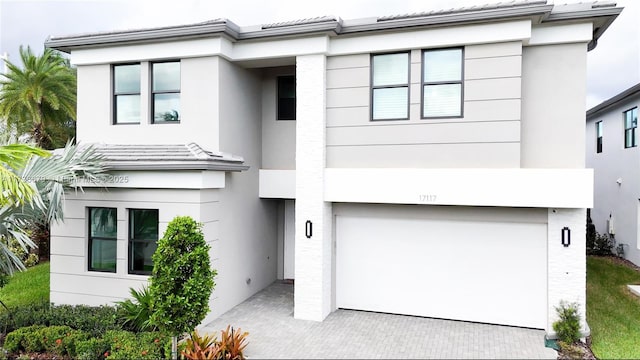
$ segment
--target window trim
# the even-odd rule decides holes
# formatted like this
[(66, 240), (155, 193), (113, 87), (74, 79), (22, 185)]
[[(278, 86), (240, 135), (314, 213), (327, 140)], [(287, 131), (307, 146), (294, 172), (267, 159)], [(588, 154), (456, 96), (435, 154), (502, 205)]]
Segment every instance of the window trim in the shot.
[[(623, 112), (623, 124), (624, 131), (623, 135), (624, 147), (624, 149), (637, 147), (638, 143), (637, 134), (637, 126), (638, 128), (637, 119), (637, 111), (638, 107), (636, 106), (624, 111)], [(635, 127), (627, 128), (626, 125), (626, 114), (632, 111), (636, 109), (636, 125)], [(631, 130), (632, 136), (632, 144), (631, 146), (627, 146), (627, 139), (626, 135), (628, 130)]]
[[(427, 119), (453, 119), (464, 118), (464, 92), (465, 70), (465, 46), (461, 47), (456, 47), (436, 48), (422, 49), (421, 52), (420, 68), (421, 72), (420, 77), (420, 118), (424, 120)], [(424, 82), (424, 59), (425, 53), (431, 51), (453, 50), (460, 49), (461, 51), (461, 76), (459, 81), (451, 81), (429, 82)], [(448, 116), (424, 116), (424, 87), (430, 85), (445, 85), (447, 84), (460, 84), (461, 88), (460, 97), (460, 115)]]
[[(158, 232), (159, 230), (159, 209), (155, 208), (128, 208), (127, 211), (128, 220), (127, 225), (127, 243), (128, 251), (127, 266), (127, 270), (128, 274), (133, 275), (141, 275), (148, 276), (152, 274), (151, 272), (132, 270), (133, 250), (133, 244), (137, 242), (146, 242), (151, 240), (145, 239), (133, 239), (132, 236), (132, 221), (133, 217), (132, 215), (132, 211), (141, 210), (155, 210), (158, 214)], [(156, 242), (160, 240), (160, 234), (158, 234), (158, 238)]]
[(87, 271), (95, 272), (110, 273), (117, 273), (117, 253), (115, 258), (116, 262), (116, 266), (113, 271), (109, 270), (91, 268), (92, 260), (92, 245), (94, 239), (112, 241), (116, 242), (116, 252), (117, 250), (117, 233), (115, 238), (97, 237), (93, 237), (91, 234), (92, 219), (91, 212), (92, 209), (110, 209), (116, 211), (116, 230), (117, 228), (117, 208), (107, 207), (87, 207), (87, 219), (88, 231), (87, 235), (88, 243), (88, 254), (87, 258), (88, 260), (87, 267)]
[[(294, 82), (294, 91), (298, 90), (295, 88), (296, 80), (296, 74), (284, 74), (276, 76), (276, 121), (295, 121), (297, 117), (297, 104), (298, 103), (294, 102), (294, 117), (290, 119), (281, 118), (280, 113), (280, 78), (293, 78)], [(297, 91), (294, 95), (294, 100), (298, 101), (297, 100)]]
[[(411, 98), (411, 50), (406, 51), (385, 52), (379, 53), (371, 53), (370, 56), (369, 73), (370, 78), (369, 87), (370, 96), (369, 99), (370, 103), (369, 110), (369, 122), (394, 121), (403, 121), (410, 120), (411, 116), (410, 110)], [(388, 85), (380, 86), (374, 86), (374, 71), (373, 60), (375, 56), (386, 55), (393, 55), (395, 54), (407, 54), (408, 69), (407, 72), (407, 82), (403, 84)], [(395, 88), (404, 88), (407, 88), (407, 118), (396, 118), (374, 119), (374, 89)]]
[[(165, 120), (157, 121), (155, 119), (155, 94), (179, 94), (182, 101), (181, 91), (182, 93), (182, 64), (181, 59), (171, 59), (173, 60), (151, 61), (149, 63), (149, 103), (150, 124), (178, 124), (181, 122), (182, 110), (178, 114), (178, 121), (169, 121)], [(180, 88), (176, 90), (174, 88), (173, 90), (155, 91), (153, 87), (154, 73), (154, 65), (163, 63), (178, 63), (180, 66)]]
[(596, 138), (596, 153), (602, 153), (603, 141), (603, 122), (602, 120), (595, 122)]
[(140, 74), (142, 74), (142, 63), (138, 62), (134, 62), (130, 63), (117, 63), (111, 65), (111, 79), (112, 77), (111, 86), (112, 111), (113, 113), (111, 121), (112, 125), (140, 125), (142, 121), (141, 117), (138, 122), (123, 122), (121, 123), (117, 122), (117, 97), (121, 95), (138, 95), (140, 98), (141, 103), (142, 101), (142, 82), (141, 78), (139, 79), (140, 83), (140, 89), (137, 93), (135, 92), (130, 92), (116, 93), (116, 83), (115, 68), (119, 66), (138, 65), (140, 68)]

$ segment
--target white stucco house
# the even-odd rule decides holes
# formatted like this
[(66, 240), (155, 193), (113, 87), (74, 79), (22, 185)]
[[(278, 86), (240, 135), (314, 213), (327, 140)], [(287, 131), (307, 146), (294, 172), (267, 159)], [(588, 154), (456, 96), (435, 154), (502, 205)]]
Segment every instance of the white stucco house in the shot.
[(601, 234), (608, 234), (614, 237), (617, 245), (621, 247), (625, 258), (640, 265), (640, 189), (640, 153), (638, 149), (638, 108), (640, 104), (640, 83), (586, 111), (586, 161), (587, 167), (594, 169), (594, 205), (590, 214), (597, 231)]
[(48, 38), (46, 46), (68, 53), (78, 72), (78, 140), (94, 144), (104, 154), (113, 177), (106, 183), (66, 196), (64, 222), (51, 228), (51, 301), (58, 303), (105, 304), (128, 297), (128, 289), (146, 283), (155, 242), (175, 215), (189, 215), (202, 222), (218, 275), (207, 323), (278, 279), (294, 279), (294, 318), (320, 321), (337, 308), (353, 309), (546, 329), (551, 335), (556, 306), (562, 300), (578, 302), (585, 310), (585, 209), (593, 206), (593, 171), (585, 168), (584, 114), (587, 52), (622, 10), (606, 2), (554, 5), (541, 1), (528, 1), (446, 11), (350, 20), (328, 17), (244, 27), (225, 19), (187, 25)]

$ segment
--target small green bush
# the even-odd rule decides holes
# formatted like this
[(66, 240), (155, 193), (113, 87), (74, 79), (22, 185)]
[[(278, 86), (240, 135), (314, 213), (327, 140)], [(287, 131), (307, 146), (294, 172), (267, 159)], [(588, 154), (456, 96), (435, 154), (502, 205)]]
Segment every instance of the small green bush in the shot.
[(557, 335), (559, 341), (569, 345), (579, 341), (581, 334), (580, 316), (579, 311), (579, 305), (576, 303), (567, 303), (562, 301), (556, 310), (559, 320), (553, 323), (553, 328)]
[(16, 353), (20, 351), (41, 351), (44, 349), (40, 340), (38, 333), (45, 326), (39, 325), (34, 325), (26, 327), (22, 327), (7, 334), (4, 344), (4, 348), (10, 353)]
[(76, 346), (75, 357), (79, 360), (102, 360), (106, 358), (104, 354), (108, 352), (109, 348), (109, 344), (107, 340), (102, 338), (89, 338), (91, 339), (81, 340), (76, 342)]
[(153, 359), (165, 358), (170, 357), (170, 352), (171, 342), (169, 337), (159, 332), (143, 332), (138, 334), (127, 331), (110, 331), (105, 334), (104, 339), (110, 348), (106, 351), (108, 360), (129, 359), (142, 359), (146, 358)]
[(153, 299), (149, 291), (148, 287), (145, 286), (139, 291), (130, 287), (130, 293), (133, 300), (127, 299), (116, 304), (118, 323), (122, 324), (123, 329), (136, 332), (149, 331), (157, 331), (157, 327), (150, 320), (152, 313), (152, 303)]

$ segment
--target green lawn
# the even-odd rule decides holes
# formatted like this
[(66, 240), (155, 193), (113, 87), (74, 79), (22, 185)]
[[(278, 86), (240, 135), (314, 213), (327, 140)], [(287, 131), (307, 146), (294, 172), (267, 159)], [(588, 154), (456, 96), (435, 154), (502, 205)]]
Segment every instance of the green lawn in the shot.
[[(49, 274), (50, 270), (49, 263), (43, 263), (30, 268), (23, 272), (15, 273), (12, 277), (9, 282), (4, 288), (0, 289), (0, 300), (8, 307), (38, 302), (42, 300), (49, 301)], [(2, 307), (0, 311), (5, 311)]]
[(640, 298), (630, 293), (626, 285), (631, 284), (640, 284), (640, 272), (623, 265), (619, 265), (607, 258), (589, 256), (587, 260), (587, 320), (591, 329), (592, 341), (592, 349), (596, 357), (603, 359), (620, 358), (640, 358)]

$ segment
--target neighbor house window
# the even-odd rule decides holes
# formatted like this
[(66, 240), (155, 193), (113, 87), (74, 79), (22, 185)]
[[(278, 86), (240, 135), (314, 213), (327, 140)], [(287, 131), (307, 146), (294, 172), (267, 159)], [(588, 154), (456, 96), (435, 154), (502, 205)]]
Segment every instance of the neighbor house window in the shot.
[(89, 271), (116, 272), (117, 225), (116, 208), (88, 208), (88, 225), (89, 231), (88, 244), (89, 248), (88, 255), (88, 267)]
[(180, 92), (181, 86), (180, 63), (179, 61), (170, 62), (152, 63), (152, 105), (153, 123), (179, 122), (180, 118)]
[(634, 108), (624, 112), (625, 136), (625, 148), (636, 147), (637, 145), (637, 138), (636, 134), (637, 130), (637, 108)]
[(371, 116), (372, 120), (401, 120), (408, 119), (409, 111), (409, 52), (400, 53), (373, 55), (371, 59), (371, 102), (372, 106), (371, 111)]
[(596, 121), (596, 152), (601, 154), (602, 150), (603, 132), (603, 126), (602, 121), (598, 121), (597, 123)]
[(153, 268), (152, 256), (157, 247), (158, 233), (158, 209), (129, 209), (129, 273), (150, 275)]
[(113, 102), (114, 110), (114, 124), (140, 124), (140, 64), (126, 64), (124, 65), (113, 65), (113, 80), (114, 98)]
[(279, 76), (277, 79), (277, 120), (296, 120), (296, 83), (295, 76)]
[(462, 116), (463, 83), (462, 85), (463, 61), (462, 48), (456, 48), (452, 49), (426, 50), (423, 52), (422, 75), (422, 118), (449, 117), (458, 117)]

